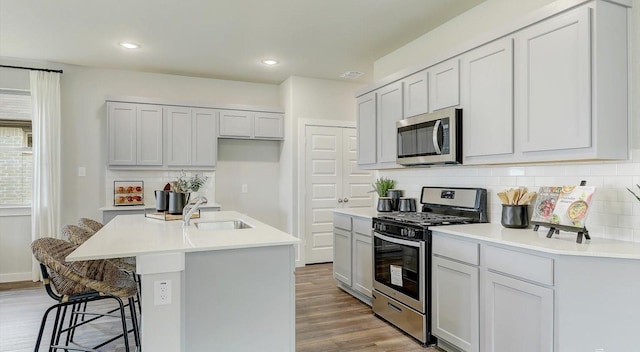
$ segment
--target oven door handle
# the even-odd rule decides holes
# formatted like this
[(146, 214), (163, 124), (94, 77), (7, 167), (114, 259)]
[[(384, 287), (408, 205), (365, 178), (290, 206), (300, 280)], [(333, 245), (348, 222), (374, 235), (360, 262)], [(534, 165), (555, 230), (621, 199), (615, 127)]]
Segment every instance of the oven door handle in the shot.
[(374, 237), (375, 237), (379, 238), (388, 242), (404, 245), (412, 247), (420, 248), (420, 242), (412, 241), (405, 240), (393, 237), (390, 237), (382, 234), (376, 231), (374, 231)]

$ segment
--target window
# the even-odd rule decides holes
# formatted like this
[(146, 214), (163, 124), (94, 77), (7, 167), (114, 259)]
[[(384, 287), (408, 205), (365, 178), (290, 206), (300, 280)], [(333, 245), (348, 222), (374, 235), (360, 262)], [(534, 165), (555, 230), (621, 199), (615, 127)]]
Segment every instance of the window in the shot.
[(33, 167), (32, 142), (31, 103), (30, 91), (0, 89), (0, 205), (27, 205), (31, 203), (32, 197)]

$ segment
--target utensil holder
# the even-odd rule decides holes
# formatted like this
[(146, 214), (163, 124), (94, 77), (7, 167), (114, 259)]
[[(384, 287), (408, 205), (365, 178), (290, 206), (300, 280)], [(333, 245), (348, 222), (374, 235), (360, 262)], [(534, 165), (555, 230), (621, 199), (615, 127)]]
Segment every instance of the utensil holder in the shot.
[(189, 198), (189, 193), (169, 192), (169, 196), (168, 213), (175, 215), (183, 213), (183, 209), (188, 202)]
[(501, 223), (504, 227), (509, 228), (526, 228), (529, 226), (529, 222), (528, 205), (510, 205), (502, 204), (502, 214)]

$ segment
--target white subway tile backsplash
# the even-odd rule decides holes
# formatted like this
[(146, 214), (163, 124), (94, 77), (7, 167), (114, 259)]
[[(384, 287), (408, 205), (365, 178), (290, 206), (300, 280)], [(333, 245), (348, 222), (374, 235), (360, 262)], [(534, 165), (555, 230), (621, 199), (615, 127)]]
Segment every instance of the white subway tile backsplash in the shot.
[(622, 176), (626, 175), (633, 176), (640, 175), (640, 164), (638, 163), (626, 163), (622, 164), (618, 164), (617, 167), (617, 174)]
[(523, 186), (534, 192), (541, 186), (577, 184), (584, 179), (589, 186), (597, 187), (587, 223), (587, 227), (592, 237), (608, 238), (640, 242), (640, 203), (626, 190), (627, 186), (640, 194), (640, 190), (635, 185), (640, 183), (640, 150), (633, 150), (634, 160), (627, 162), (612, 162), (584, 163), (514, 166), (447, 167), (427, 169), (409, 168), (405, 170), (379, 171), (379, 175), (396, 179), (407, 194), (417, 198), (421, 186), (485, 187), (488, 191), (489, 218), (491, 222), (500, 223), (501, 205), (496, 193), (512, 187)]

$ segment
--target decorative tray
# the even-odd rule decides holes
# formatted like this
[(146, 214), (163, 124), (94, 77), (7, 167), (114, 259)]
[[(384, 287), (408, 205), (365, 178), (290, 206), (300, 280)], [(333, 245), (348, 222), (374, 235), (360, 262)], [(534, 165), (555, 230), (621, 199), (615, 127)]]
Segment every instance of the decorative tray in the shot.
[[(171, 214), (168, 212), (157, 212), (156, 209), (150, 208), (149, 209), (145, 208), (145, 217), (161, 220), (167, 221), (182, 220), (183, 218), (183, 214)], [(199, 209), (192, 215), (191, 219), (196, 219), (200, 217), (200, 211)]]

